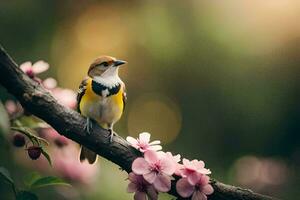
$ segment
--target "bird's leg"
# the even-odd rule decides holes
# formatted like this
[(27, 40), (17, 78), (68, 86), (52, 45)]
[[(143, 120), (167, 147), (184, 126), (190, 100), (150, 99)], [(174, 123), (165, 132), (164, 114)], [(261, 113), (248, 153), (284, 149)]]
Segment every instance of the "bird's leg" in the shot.
[(116, 135), (118, 134), (114, 132), (113, 129), (113, 124), (109, 124), (108, 128), (109, 126), (108, 130), (110, 133), (110, 142), (112, 142), (114, 134), (115, 135)]
[(85, 129), (89, 135), (91, 134), (91, 130), (93, 125), (92, 126), (92, 121), (88, 116), (86, 119), (86, 123), (84, 129), (85, 127)]

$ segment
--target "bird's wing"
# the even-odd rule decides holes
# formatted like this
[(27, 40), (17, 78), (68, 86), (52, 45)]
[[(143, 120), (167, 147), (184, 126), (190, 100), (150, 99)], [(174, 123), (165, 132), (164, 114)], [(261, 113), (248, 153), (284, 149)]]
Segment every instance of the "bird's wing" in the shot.
[(123, 99), (123, 112), (125, 109), (127, 98), (126, 89), (124, 84), (123, 86), (123, 91), (122, 95)]
[(80, 102), (82, 98), (85, 93), (87, 86), (87, 84), (88, 78), (87, 78), (83, 79), (83, 80), (80, 85), (77, 93), (77, 110), (80, 114), (81, 113), (80, 108)]

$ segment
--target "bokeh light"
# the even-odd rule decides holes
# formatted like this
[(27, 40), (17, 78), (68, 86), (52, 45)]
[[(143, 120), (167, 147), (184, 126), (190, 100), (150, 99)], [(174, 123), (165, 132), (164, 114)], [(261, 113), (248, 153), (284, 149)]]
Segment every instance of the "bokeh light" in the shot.
[(244, 156), (237, 160), (234, 165), (233, 170), (234, 168), (234, 176), (238, 184), (248, 188), (254, 189), (256, 191), (260, 191), (267, 188), (270, 192), (274, 186), (276, 189), (286, 182), (289, 177), (289, 171), (287, 165), (282, 161), (277, 159), (271, 158), (260, 158), (253, 156)]
[(128, 120), (128, 133), (132, 136), (136, 137), (139, 133), (143, 132), (147, 132), (151, 133), (153, 139), (158, 139), (162, 141), (162, 143), (169, 143), (173, 141), (177, 136), (181, 128), (182, 119), (180, 110), (177, 104), (169, 98), (164, 95), (157, 93), (151, 94), (143, 94), (132, 103), (129, 109)]

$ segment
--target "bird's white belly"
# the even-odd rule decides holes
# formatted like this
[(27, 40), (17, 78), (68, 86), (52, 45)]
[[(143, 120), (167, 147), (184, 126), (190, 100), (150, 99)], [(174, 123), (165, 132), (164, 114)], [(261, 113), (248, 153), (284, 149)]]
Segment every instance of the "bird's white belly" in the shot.
[(114, 105), (110, 98), (104, 98), (100, 100), (95, 102), (88, 102), (82, 111), (83, 115), (84, 115), (93, 119), (100, 123), (105, 123), (110, 124), (114, 123), (119, 119), (116, 119), (116, 115), (120, 112), (118, 107)]

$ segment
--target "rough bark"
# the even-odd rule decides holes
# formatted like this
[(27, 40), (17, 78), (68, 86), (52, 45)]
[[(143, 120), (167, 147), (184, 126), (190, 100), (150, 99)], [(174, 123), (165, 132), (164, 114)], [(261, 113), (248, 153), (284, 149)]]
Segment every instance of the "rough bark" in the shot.
[[(27, 75), (22, 72), (18, 66), (0, 45), (0, 84), (10, 93), (18, 99), (26, 110), (48, 123), (61, 134), (74, 141), (86, 147), (95, 152), (99, 155), (111, 161), (127, 172), (131, 172), (131, 165), (135, 158), (142, 155), (140, 152), (133, 148), (122, 138), (118, 136), (114, 137), (112, 142), (110, 142), (108, 131), (95, 124), (94, 125), (90, 135), (88, 135), (84, 128), (86, 121), (86, 119), (77, 112), (61, 105), (55, 100), (53, 96), (36, 82), (30, 79)], [(274, 198), (255, 193), (249, 190), (224, 184), (214, 180), (212, 180), (212, 185), (215, 191), (208, 199), (213, 200), (269, 200)], [(175, 188), (176, 180), (172, 181), (172, 188), (169, 193), (178, 199), (182, 199), (177, 193)]]

